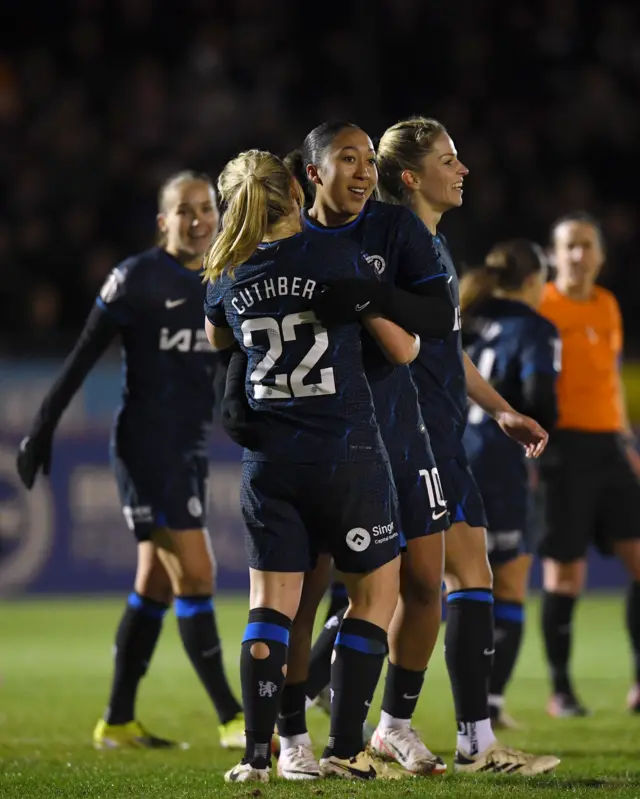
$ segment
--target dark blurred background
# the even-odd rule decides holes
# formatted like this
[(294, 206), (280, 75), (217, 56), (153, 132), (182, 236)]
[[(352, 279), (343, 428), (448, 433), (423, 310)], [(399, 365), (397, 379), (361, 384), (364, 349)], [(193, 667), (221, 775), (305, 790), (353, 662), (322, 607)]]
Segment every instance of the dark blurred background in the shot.
[(283, 154), (298, 144), (309, 129), (327, 118), (347, 117), (363, 126), (374, 138), (399, 118), (416, 112), (437, 117), (448, 127), (471, 174), (466, 184), (465, 205), (442, 222), (461, 264), (477, 262), (497, 239), (518, 234), (547, 243), (549, 225), (557, 215), (581, 207), (601, 217), (609, 247), (609, 263), (603, 280), (619, 297), (625, 318), (628, 354), (640, 354), (636, 152), (640, 123), (640, 3), (625, 2), (579, 2), (571, 0), (339, 0), (306, 3), (299, 0), (76, 0), (45, 3), (2, 0), (0, 7), (1, 52), (0, 63), (0, 354), (61, 354), (71, 344), (105, 275), (119, 259), (153, 242), (157, 186), (171, 171), (191, 167), (215, 175), (226, 159), (245, 147), (267, 147)]

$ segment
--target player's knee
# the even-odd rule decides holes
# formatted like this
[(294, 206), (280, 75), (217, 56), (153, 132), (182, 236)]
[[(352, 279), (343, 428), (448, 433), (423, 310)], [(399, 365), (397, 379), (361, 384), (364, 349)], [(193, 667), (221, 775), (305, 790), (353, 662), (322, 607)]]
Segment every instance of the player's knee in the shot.
[(178, 574), (174, 575), (174, 582), (177, 580), (180, 584), (180, 593), (184, 595), (205, 595), (214, 593), (214, 572), (213, 565), (210, 560), (203, 561), (190, 559), (183, 559), (179, 566)]
[(140, 595), (159, 603), (169, 606), (172, 602), (174, 594), (170, 582), (164, 583), (160, 585), (150, 580), (136, 579), (134, 587), (136, 592)]
[(488, 559), (485, 530), (481, 528), (470, 527), (465, 523), (457, 523), (452, 526), (445, 536), (445, 572), (456, 580), (458, 589), (479, 588), (491, 590), (493, 585), (493, 575)]
[(205, 596), (213, 594), (213, 577), (212, 573), (206, 574), (199, 574), (185, 574), (177, 575), (174, 579), (174, 589), (176, 594), (182, 596)]
[(482, 588), (492, 590), (493, 586), (493, 573), (486, 557), (480, 558), (470, 558), (466, 561), (458, 562), (453, 566), (448, 565), (449, 573), (451, 577), (447, 582), (455, 585), (457, 589)]
[(404, 603), (411, 606), (418, 607), (424, 610), (434, 607), (441, 608), (442, 584), (441, 580), (433, 581), (413, 575), (408, 578), (403, 578), (400, 592)]
[(493, 587), (494, 595), (505, 601), (523, 603), (526, 598), (531, 557), (527, 555), (522, 555), (505, 563), (495, 566), (494, 571), (494, 583)]
[(163, 604), (170, 605), (173, 597), (173, 589), (170, 577), (166, 570), (160, 561), (156, 558), (155, 560), (147, 559), (139, 559), (134, 585), (135, 590), (138, 594)]
[(390, 564), (386, 566), (368, 575), (366, 580), (357, 581), (353, 586), (349, 586), (350, 603), (347, 615), (366, 620), (387, 630), (397, 606), (400, 586), (399, 569)]
[(546, 559), (543, 565), (543, 578), (544, 588), (547, 592), (563, 594), (571, 596), (577, 596), (582, 592), (586, 576), (586, 565), (584, 561), (580, 560), (572, 561), (567, 563)]
[(250, 653), (253, 658), (257, 660), (264, 660), (268, 658), (270, 654), (270, 649), (267, 643), (260, 642), (256, 642), (251, 645), (250, 649)]
[(524, 603), (526, 596), (526, 585), (522, 585), (519, 581), (505, 577), (501, 578), (496, 574), (494, 578), (493, 592), (495, 596), (506, 602), (511, 602)]

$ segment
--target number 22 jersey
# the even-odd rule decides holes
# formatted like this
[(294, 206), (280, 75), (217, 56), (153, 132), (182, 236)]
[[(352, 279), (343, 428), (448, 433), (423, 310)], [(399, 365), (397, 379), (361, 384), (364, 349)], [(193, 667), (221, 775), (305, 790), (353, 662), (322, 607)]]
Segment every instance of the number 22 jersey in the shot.
[(246, 386), (247, 398), (261, 425), (261, 451), (245, 450), (244, 459), (307, 463), (387, 459), (375, 416), (371, 391), (364, 371), (361, 343), (361, 324), (355, 323), (332, 327), (328, 330), (320, 325), (310, 307), (310, 301), (326, 279), (370, 277), (369, 266), (361, 256), (359, 247), (348, 241), (312, 241), (303, 233), (279, 241), (262, 245), (248, 261), (208, 286), (204, 312), (215, 327), (230, 327), (248, 359)]

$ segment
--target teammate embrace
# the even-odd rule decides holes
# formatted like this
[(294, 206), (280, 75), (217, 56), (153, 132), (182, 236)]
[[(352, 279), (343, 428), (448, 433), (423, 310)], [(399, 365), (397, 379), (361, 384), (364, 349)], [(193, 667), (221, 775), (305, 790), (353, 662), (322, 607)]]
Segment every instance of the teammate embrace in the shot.
[[(207, 331), (215, 348), (238, 347), (231, 358), (222, 421), (234, 439), (245, 446), (241, 499), (248, 530), (252, 607), (243, 644), (241, 670), (247, 729), (246, 756), (226, 775), (229, 781), (268, 780), (271, 733), (277, 712), (281, 746), (278, 773), (289, 780), (336, 776), (352, 779), (398, 776), (382, 762), (394, 760), (411, 773), (438, 774), (447, 770), (442, 760), (430, 752), (410, 724), (440, 623), (440, 592), (445, 566), (450, 590), (445, 652), (454, 694), (458, 729), (456, 771), (537, 774), (554, 769), (557, 757), (531, 755), (502, 746), (492, 733), (488, 697), (493, 650), (492, 575), (487, 559), (485, 516), (481, 496), (468, 465), (463, 440), (470, 396), (529, 457), (540, 455), (548, 436), (535, 420), (520, 413), (490, 386), (462, 349), (457, 275), (446, 244), (436, 231), (442, 213), (461, 204), (465, 168), (442, 124), (422, 118), (400, 122), (382, 136), (377, 157), (368, 134), (349, 122), (322, 125), (309, 133), (300, 153), (287, 159), (299, 182), (270, 154), (244, 153), (225, 167), (218, 186), (228, 207), (222, 231), (208, 258)], [(331, 628), (331, 726), (329, 742), (319, 763), (314, 759), (304, 718), (312, 621), (328, 581), (331, 556), (348, 591), (349, 607)], [(389, 641), (389, 659), (381, 719), (366, 753), (361, 729)], [(372, 421), (382, 440), (375, 447), (361, 426)], [(387, 204), (372, 199), (379, 171)], [(367, 394), (367, 405), (349, 399), (352, 384)], [(378, 504), (392, 474), (391, 506)], [(306, 189), (307, 207), (300, 215), (300, 185)], [(294, 275), (300, 276), (298, 292), (289, 291)], [(282, 293), (265, 290), (281, 281)], [(355, 269), (352, 252), (364, 259)]]

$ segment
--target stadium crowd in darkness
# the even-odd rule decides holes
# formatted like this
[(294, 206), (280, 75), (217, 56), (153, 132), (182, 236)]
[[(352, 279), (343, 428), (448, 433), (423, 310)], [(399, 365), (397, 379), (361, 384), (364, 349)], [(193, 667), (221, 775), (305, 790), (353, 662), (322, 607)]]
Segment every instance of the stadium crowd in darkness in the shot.
[(153, 232), (156, 188), (171, 171), (191, 166), (214, 174), (223, 162), (242, 148), (259, 146), (283, 153), (297, 144), (302, 134), (326, 118), (351, 118), (373, 134), (413, 111), (437, 117), (448, 126), (469, 169), (465, 206), (442, 225), (460, 262), (476, 263), (497, 239), (517, 234), (545, 240), (550, 221), (565, 211), (584, 207), (602, 218), (609, 245), (610, 262), (604, 282), (617, 293), (625, 318), (629, 352), (640, 354), (640, 271), (636, 267), (640, 238), (637, 199), (640, 75), (640, 12), (631, 1), (502, 0), (328, 0), (310, 5), (293, 0), (278, 0), (277, 7), (263, 0), (180, 0), (79, 0), (32, 4), (8, 0), (0, 12), (4, 41), (0, 71), (0, 355), (28, 352), (48, 354), (63, 352), (78, 331), (103, 278), (119, 258), (148, 246)]

